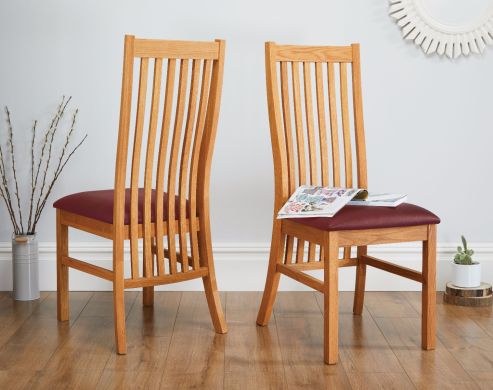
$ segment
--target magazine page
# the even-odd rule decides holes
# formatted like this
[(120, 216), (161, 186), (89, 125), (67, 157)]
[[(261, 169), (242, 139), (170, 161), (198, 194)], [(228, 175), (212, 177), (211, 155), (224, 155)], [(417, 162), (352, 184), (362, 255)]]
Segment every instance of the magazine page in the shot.
[(361, 200), (354, 198), (350, 201), (349, 205), (372, 206), (395, 207), (407, 201), (407, 195), (387, 193), (369, 193), (366, 199), (361, 199)]
[(278, 213), (278, 219), (287, 218), (327, 217), (332, 217), (357, 194), (360, 192), (360, 189), (334, 188), (304, 185), (297, 189)]

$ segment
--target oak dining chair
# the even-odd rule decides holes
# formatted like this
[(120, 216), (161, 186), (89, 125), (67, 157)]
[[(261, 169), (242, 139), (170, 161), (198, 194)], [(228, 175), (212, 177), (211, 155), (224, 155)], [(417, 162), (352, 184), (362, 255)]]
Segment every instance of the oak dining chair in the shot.
[[(330, 365), (338, 362), (338, 267), (356, 266), (356, 278), (353, 311), (357, 316), (362, 313), (365, 287), (366, 267), (371, 266), (422, 283), (422, 349), (435, 349), (436, 261), (436, 226), (440, 221), (438, 217), (423, 208), (410, 204), (403, 204), (395, 208), (355, 206), (346, 206), (332, 218), (316, 218), (276, 219), (277, 212), (299, 185), (308, 184), (327, 186), (368, 188), (366, 154), (363, 118), (359, 43), (348, 46), (305, 46), (279, 45), (268, 41), (265, 47), (267, 98), (275, 177), (274, 219), (268, 271), (262, 300), (257, 319), (257, 325), (267, 325), (272, 311), (281, 275), (285, 275), (324, 294), (324, 361)], [(422, 241), (422, 271), (420, 272), (369, 256), (366, 249), (370, 245), (402, 242)], [(303, 271), (323, 269), (323, 282)]]
[[(154, 286), (202, 278), (213, 325), (217, 333), (226, 333), (227, 329), (217, 289), (211, 243), (209, 200), (210, 172), (221, 98), (225, 42), (220, 40), (209, 42), (174, 41), (141, 39), (125, 36), (122, 87), (114, 189), (82, 192), (64, 197), (54, 203), (57, 213), (57, 304), (58, 320), (63, 321), (69, 320), (68, 269), (73, 268), (107, 280), (113, 283), (114, 321), (117, 353), (126, 354), (124, 289), (143, 287), (143, 305), (153, 306)], [(113, 262), (111, 270), (73, 258), (69, 254), (68, 227), (91, 233), (113, 241)], [(124, 268), (124, 243), (130, 240), (130, 267)], [(138, 92), (133, 95), (134, 83)]]

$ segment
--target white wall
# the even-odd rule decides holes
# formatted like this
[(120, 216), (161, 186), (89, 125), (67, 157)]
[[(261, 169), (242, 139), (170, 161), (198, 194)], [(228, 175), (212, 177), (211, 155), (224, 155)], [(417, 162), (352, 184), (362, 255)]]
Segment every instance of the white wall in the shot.
[[(322, 1), (258, 1), (236, 2), (224, 0), (194, 1), (30, 1), (0, 2), (0, 105), (8, 104), (13, 114), (16, 131), (28, 134), (33, 119), (47, 120), (61, 94), (70, 94), (80, 109), (79, 134), (88, 133), (89, 139), (68, 167), (54, 192), (52, 200), (71, 192), (112, 187), (119, 104), (123, 37), (125, 33), (152, 38), (205, 40), (222, 37), (227, 43), (223, 99), (213, 166), (211, 199), (213, 239), (217, 245), (238, 246), (257, 243), (264, 247), (270, 238), (273, 192), (273, 176), (265, 94), (263, 44), (265, 40), (297, 44), (347, 44), (360, 41), (362, 48), (363, 88), (370, 188), (408, 193), (410, 200), (431, 209), (442, 218), (438, 238), (447, 247), (463, 233), (472, 241), (492, 248), (493, 230), (490, 223), (493, 206), (487, 195), (493, 192), (491, 173), (492, 118), (490, 93), (493, 89), (493, 49), (489, 48), (484, 55), (452, 61), (435, 57), (428, 58), (415, 46), (402, 40), (398, 28), (388, 15), (387, 0)], [(40, 241), (50, 243), (55, 238), (53, 209), (47, 207), (38, 230)], [(0, 242), (8, 242), (11, 232), (3, 205), (0, 212)], [(89, 242), (95, 238), (81, 234), (72, 236), (74, 242)]]

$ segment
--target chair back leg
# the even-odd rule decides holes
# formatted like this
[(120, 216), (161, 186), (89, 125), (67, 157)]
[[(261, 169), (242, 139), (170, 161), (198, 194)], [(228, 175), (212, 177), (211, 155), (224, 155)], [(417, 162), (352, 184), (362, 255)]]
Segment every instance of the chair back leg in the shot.
[(266, 279), (264, 291), (257, 318), (257, 325), (264, 326), (268, 324), (272, 311), (276, 296), (280, 279), (280, 272), (277, 271), (277, 264), (283, 261), (285, 236), (281, 232), (281, 225), (278, 221), (274, 221), (270, 252), (269, 263)]
[(118, 354), (126, 354), (127, 350), (126, 341), (125, 316), (124, 289), (124, 274), (123, 251), (123, 239), (115, 238), (113, 242), (113, 263), (114, 281), (113, 279), (114, 319), (116, 349)]
[(428, 225), (428, 236), (426, 241), (423, 241), (423, 253), (422, 272), (423, 276), (422, 291), (422, 349), (429, 350), (435, 349), (436, 343), (436, 225)]
[(366, 278), (366, 264), (360, 261), (361, 256), (367, 254), (367, 246), (361, 246), (357, 248), (358, 265), (356, 267), (356, 275), (355, 288), (353, 308), (353, 313), (357, 315), (361, 315), (363, 310), (364, 298)]
[(327, 232), (324, 238), (324, 301), (324, 361), (328, 364), (336, 364), (338, 361), (338, 273), (339, 267), (337, 233), (333, 232)]
[(68, 256), (68, 226), (61, 224), (61, 211), (57, 209), (56, 226), (57, 254), (57, 317), (59, 321), (65, 321), (69, 320), (68, 272), (68, 266), (62, 263), (62, 259), (64, 256)]
[(200, 266), (208, 268), (208, 274), (202, 278), (207, 302), (214, 328), (216, 333), (223, 334), (227, 333), (227, 327), (221, 302), (217, 286), (214, 264), (211, 240), (210, 232), (209, 228), (200, 231), (198, 235), (200, 248)]

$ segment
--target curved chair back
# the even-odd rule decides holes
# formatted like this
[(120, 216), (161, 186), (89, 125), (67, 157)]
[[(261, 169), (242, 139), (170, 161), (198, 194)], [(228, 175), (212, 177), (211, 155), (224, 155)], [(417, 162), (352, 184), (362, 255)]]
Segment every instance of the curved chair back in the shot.
[[(210, 234), (208, 194), (211, 162), (221, 95), (225, 41), (199, 42), (138, 39), (133, 36), (125, 36), (125, 44), (120, 117), (115, 176), (114, 221), (115, 237), (130, 238), (132, 279), (166, 276), (200, 269), (199, 252), (207, 249), (201, 248), (199, 234)], [(143, 244), (143, 276), (139, 269), (139, 242), (142, 238)], [(125, 202), (130, 203), (130, 219), (126, 226), (124, 219)], [(163, 243), (163, 236), (168, 236), (167, 245)], [(152, 262), (155, 254), (157, 267)]]
[[(367, 187), (366, 158), (362, 106), (359, 43), (348, 46), (303, 46), (283, 45), (267, 42), (265, 47), (266, 53), (266, 71), (269, 115), (276, 181), (276, 190), (275, 213), (280, 208), (299, 185), (308, 184), (328, 186)], [(353, 122), (350, 117), (351, 107), (353, 111)], [(352, 95), (352, 108), (349, 100)], [(352, 172), (355, 165), (357, 172)]]

